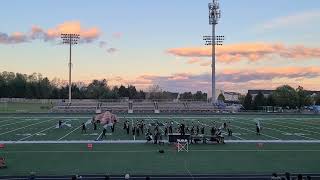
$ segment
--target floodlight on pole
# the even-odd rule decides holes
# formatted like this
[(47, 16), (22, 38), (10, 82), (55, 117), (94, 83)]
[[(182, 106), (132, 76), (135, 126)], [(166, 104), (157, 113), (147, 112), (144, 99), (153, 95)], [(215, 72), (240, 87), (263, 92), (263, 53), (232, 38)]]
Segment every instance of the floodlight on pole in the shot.
[(71, 58), (71, 49), (72, 45), (77, 44), (78, 44), (78, 40), (80, 39), (80, 35), (78, 34), (61, 34), (61, 37), (63, 41), (63, 44), (69, 44), (69, 104), (71, 104), (71, 88), (72, 84), (71, 81), (71, 65), (72, 67)]
[(216, 45), (221, 46), (223, 42), (224, 38), (224, 36), (216, 36), (215, 33), (215, 27), (218, 23), (219, 20), (221, 16), (221, 13), (218, 0), (213, 0), (211, 4), (210, 2), (208, 5), (209, 11), (209, 24), (212, 25), (212, 35), (210, 36), (205, 36), (204, 35), (203, 40), (205, 40), (205, 45), (211, 45), (212, 49), (212, 93), (212, 103), (215, 103), (216, 101), (216, 94), (215, 89), (216, 91), (215, 69), (215, 61), (216, 63), (215, 54), (215, 47)]

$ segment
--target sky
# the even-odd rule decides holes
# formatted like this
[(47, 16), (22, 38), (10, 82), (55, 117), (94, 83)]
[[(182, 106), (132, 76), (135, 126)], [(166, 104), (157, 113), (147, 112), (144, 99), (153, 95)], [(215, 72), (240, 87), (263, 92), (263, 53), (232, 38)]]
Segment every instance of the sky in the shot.
[[(39, 73), (52, 79), (56, 78), (62, 80), (68, 80), (68, 66), (69, 50), (67, 45), (61, 43), (60, 33), (80, 33), (80, 42), (72, 47), (72, 70), (73, 82), (89, 82), (94, 79), (107, 79), (110, 85), (131, 84), (141, 89), (147, 89), (152, 85), (157, 84), (164, 90), (176, 92), (195, 91), (199, 90), (210, 93), (211, 81), (211, 47), (205, 46), (202, 35), (210, 35), (211, 29), (208, 19), (208, 4), (211, 0), (134, 0), (110, 0), (106, 1), (94, 0), (78, 0), (58, 1), (50, 0), (38, 1), (2, 0), (0, 15), (2, 22), (0, 26), (0, 71), (18, 72), (28, 74)], [(224, 35), (225, 39), (222, 46), (217, 47), (217, 59), (216, 66), (217, 88), (226, 91), (245, 92), (249, 89), (273, 89), (281, 85), (286, 84), (296, 87), (301, 86), (310, 90), (320, 90), (320, 48), (318, 44), (320, 40), (319, 34), (320, 24), (320, 1), (316, 0), (273, 0), (263, 1), (241, 0), (220, 0), (220, 6), (222, 14), (219, 23), (216, 27), (217, 35)]]

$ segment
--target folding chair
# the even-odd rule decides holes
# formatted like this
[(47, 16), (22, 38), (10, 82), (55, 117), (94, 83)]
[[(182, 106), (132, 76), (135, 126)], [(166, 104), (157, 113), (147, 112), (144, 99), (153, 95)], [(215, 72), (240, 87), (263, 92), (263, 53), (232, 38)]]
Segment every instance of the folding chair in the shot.
[(188, 150), (188, 140), (186, 139), (177, 139), (177, 148), (178, 152), (184, 151), (188, 152), (189, 148)]

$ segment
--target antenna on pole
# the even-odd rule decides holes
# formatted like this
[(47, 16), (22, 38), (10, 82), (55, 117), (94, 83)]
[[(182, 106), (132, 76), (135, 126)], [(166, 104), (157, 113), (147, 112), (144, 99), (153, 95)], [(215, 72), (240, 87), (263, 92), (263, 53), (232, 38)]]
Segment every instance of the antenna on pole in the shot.
[(78, 44), (78, 40), (80, 39), (80, 35), (78, 34), (61, 34), (61, 37), (63, 41), (63, 44), (69, 44), (69, 104), (71, 104), (71, 85), (72, 87), (71, 78), (71, 69), (72, 65), (71, 60), (71, 49), (72, 45), (77, 44)]
[(212, 35), (210, 36), (203, 36), (203, 40), (205, 41), (205, 45), (211, 45), (212, 49), (212, 93), (212, 103), (214, 104), (216, 101), (216, 89), (215, 70), (215, 64), (216, 60), (215, 55), (215, 46), (222, 46), (222, 44), (224, 40), (224, 36), (216, 36), (215, 33), (215, 27), (218, 23), (218, 22), (221, 17), (221, 13), (218, 0), (213, 0), (211, 4), (210, 2), (208, 5), (209, 11), (209, 25), (212, 25)]

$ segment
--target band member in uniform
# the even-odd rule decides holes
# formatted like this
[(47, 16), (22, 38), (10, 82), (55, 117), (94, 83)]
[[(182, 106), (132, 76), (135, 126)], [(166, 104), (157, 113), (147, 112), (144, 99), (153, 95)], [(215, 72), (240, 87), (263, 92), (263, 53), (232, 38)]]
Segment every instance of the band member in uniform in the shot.
[(196, 127), (196, 135), (198, 135), (200, 130), (198, 124)]
[(81, 133), (86, 133), (86, 128), (85, 123), (82, 123), (82, 129)]
[(126, 130), (128, 135), (129, 135), (130, 129), (129, 123), (126, 123)]
[(260, 130), (260, 126), (257, 122), (256, 125), (256, 133), (257, 135), (261, 135), (260, 132), (261, 128)]
[(173, 132), (172, 121), (171, 124), (169, 126), (169, 133), (172, 134)]
[(203, 134), (204, 136), (205, 132), (205, 127), (202, 127), (201, 130), (201, 134)]
[(97, 126), (96, 122), (93, 123), (94, 127), (94, 130), (97, 130)]
[(101, 139), (104, 138), (106, 139), (106, 132), (107, 132), (106, 128), (103, 128), (103, 130), (102, 134)]

